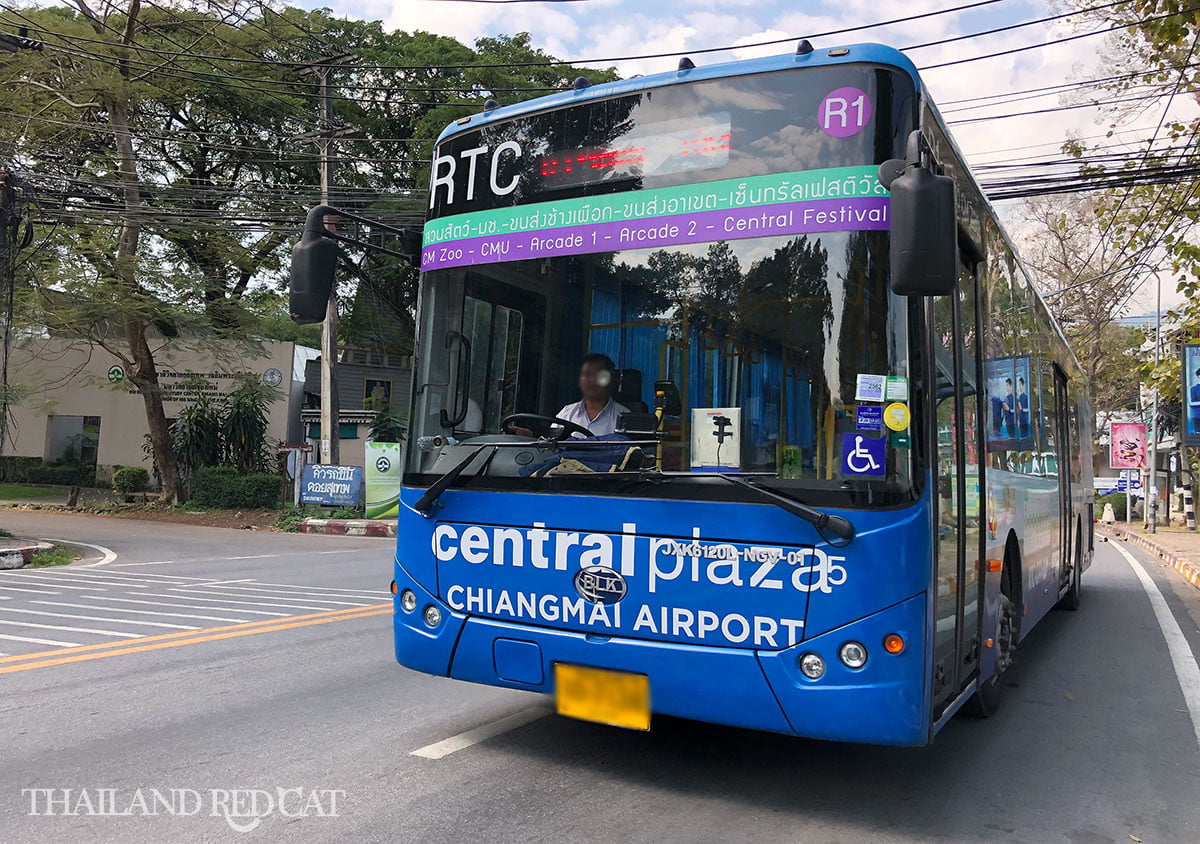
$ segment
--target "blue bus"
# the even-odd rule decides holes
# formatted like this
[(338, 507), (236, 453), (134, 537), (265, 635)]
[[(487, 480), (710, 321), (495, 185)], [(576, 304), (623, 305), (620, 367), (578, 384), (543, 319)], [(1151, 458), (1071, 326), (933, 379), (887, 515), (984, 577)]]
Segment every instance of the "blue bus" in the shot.
[(580, 78), (572, 90), (462, 118), (446, 128), (436, 144), (421, 254), (417, 345), (394, 570), (395, 654), (400, 664), (430, 674), (551, 695), (563, 715), (646, 730), (656, 714), (831, 740), (924, 746), (960, 707), (985, 716), (996, 709), (1021, 642), (1056, 604), (1074, 610), (1092, 553), (1091, 409), (1082, 370), (956, 147), (913, 64), (895, 49), (870, 43), (818, 50), (804, 40), (793, 54), (700, 67), (685, 59), (678, 70), (592, 86)]

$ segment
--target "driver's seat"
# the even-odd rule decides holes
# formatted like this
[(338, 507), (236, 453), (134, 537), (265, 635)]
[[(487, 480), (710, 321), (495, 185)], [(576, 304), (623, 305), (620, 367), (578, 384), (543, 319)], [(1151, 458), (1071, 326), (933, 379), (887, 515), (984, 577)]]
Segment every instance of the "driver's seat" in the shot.
[(632, 413), (641, 414), (649, 413), (648, 406), (642, 399), (642, 374), (640, 370), (634, 369), (619, 369), (614, 372), (614, 383), (612, 393), (612, 397), (615, 401), (624, 406)]

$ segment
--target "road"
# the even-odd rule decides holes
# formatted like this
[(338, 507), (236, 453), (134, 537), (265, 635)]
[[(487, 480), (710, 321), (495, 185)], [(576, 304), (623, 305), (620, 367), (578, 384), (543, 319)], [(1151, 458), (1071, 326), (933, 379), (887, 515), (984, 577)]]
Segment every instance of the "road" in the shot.
[[(561, 841), (1078, 842), (1196, 842), (1200, 838), (1200, 750), (1179, 679), (1146, 590), (1114, 545), (1100, 544), (1078, 613), (1055, 612), (1020, 651), (1020, 674), (999, 715), (985, 722), (956, 717), (928, 749), (894, 749), (823, 743), (657, 718), (651, 734), (626, 732), (546, 715), (541, 697), (418, 675), (394, 664), (386, 606), (391, 548), (387, 540), (283, 535), (40, 514), (4, 514), (3, 525), (24, 534), (90, 541), (118, 555), (105, 565), (0, 575), (0, 621), (0, 634), (61, 642), (54, 645), (0, 638), (0, 709), (0, 841), (224, 841), (280, 839), (450, 842)], [(1192, 654), (1200, 652), (1200, 593), (1130, 546), (1159, 589)], [(292, 818), (276, 811), (257, 820), (238, 809), (236, 789), (276, 791), (293, 788)], [(201, 795), (202, 808), (149, 814), (130, 803), (138, 789)], [(109, 808), (131, 814), (98, 816), (101, 789), (113, 789)], [(44, 607), (85, 618), (59, 618), (19, 612)], [(75, 816), (62, 816), (63, 789), (73, 789)], [(60, 804), (31, 806), (37, 794), (59, 794)], [(17, 626), (35, 619), (72, 631)], [(78, 803), (80, 789), (89, 789), (92, 813)], [(132, 621), (170, 623), (187, 629), (146, 626)]]

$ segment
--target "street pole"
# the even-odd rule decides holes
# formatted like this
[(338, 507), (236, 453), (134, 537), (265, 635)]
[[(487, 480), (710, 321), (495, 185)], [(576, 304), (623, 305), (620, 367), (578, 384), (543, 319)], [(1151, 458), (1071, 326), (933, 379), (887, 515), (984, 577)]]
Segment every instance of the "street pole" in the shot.
[[(321, 376), (320, 463), (338, 465), (340, 458), (340, 444), (339, 440), (340, 410), (336, 383), (337, 329), (337, 299), (336, 286), (330, 292), (325, 320), (322, 324), (321, 345)], [(322, 106), (320, 124), (323, 131), (320, 140), (320, 184), (322, 204), (331, 205), (330, 189), (332, 184), (334, 163), (333, 137), (327, 131), (333, 128), (332, 65), (322, 64), (319, 68)], [(333, 230), (335, 224), (327, 219), (326, 227)]]
[(0, 458), (4, 455), (8, 439), (9, 406), (10, 402), (9, 365), (15, 295), (15, 260), (18, 247), (18, 227), (20, 216), (16, 196), (16, 180), (11, 171), (4, 169), (0, 171), (0, 294), (3, 298), (4, 307), (3, 346), (3, 360), (0, 366)]
[(1150, 485), (1146, 491), (1149, 517), (1148, 531), (1152, 534), (1156, 533), (1158, 504), (1156, 492), (1157, 470), (1157, 446), (1159, 437), (1158, 420), (1159, 391), (1157, 384), (1158, 367), (1160, 362), (1161, 344), (1161, 282), (1156, 274), (1156, 316), (1154, 360), (1155, 383), (1152, 407), (1150, 457), (1149, 461), (1150, 471)]
[[(325, 57), (315, 62), (299, 66), (316, 74), (319, 81), (321, 104), (319, 126), (316, 131), (294, 136), (294, 140), (314, 142), (318, 145), (320, 156), (320, 188), (322, 205), (332, 205), (332, 189), (335, 161), (334, 143), (336, 138), (353, 133), (355, 128), (336, 122), (333, 107), (334, 100), (332, 76), (336, 68), (349, 62), (354, 58), (349, 54)], [(320, 443), (318, 463), (337, 465), (340, 460), (339, 434), (340, 412), (336, 383), (338, 318), (336, 286), (330, 292), (321, 334), (321, 390)], [(325, 228), (332, 232), (336, 230), (335, 217), (325, 216)]]

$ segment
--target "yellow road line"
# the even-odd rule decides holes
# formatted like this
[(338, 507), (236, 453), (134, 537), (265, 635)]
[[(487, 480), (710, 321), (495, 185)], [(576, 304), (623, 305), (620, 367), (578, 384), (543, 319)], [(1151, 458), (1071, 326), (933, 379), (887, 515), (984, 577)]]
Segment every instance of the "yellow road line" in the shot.
[[(378, 610), (391, 607), (390, 602), (296, 616), (285, 616), (272, 619), (221, 626), (197, 630), (143, 637), (137, 640), (139, 644), (187, 638), (224, 631), (254, 629), (284, 623), (315, 619), (328, 618), (335, 619), (340, 616), (372, 610)], [(0, 658), (0, 665), (62, 655), (93, 651), (126, 646), (127, 642), (105, 642), (95, 644), (70, 647)]]
[(333, 617), (322, 617), (271, 626), (232, 630), (220, 633), (125, 647), (119, 647), (97, 652), (76, 654), (0, 667), (0, 674), (12, 673), (67, 663), (86, 661), (121, 655), (194, 644), (289, 629), (388, 614), (392, 611), (389, 605), (386, 609), (373, 609), (367, 612), (343, 613)]

